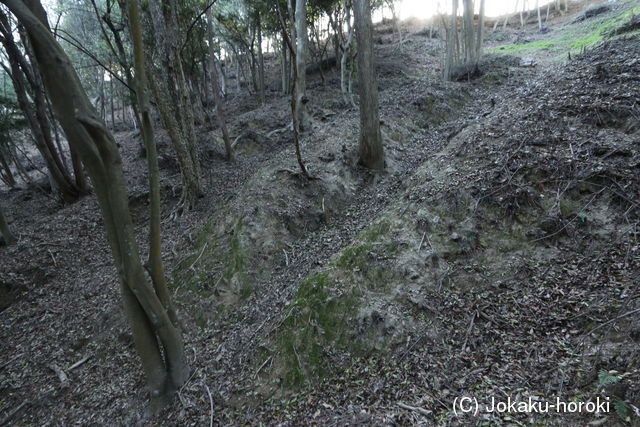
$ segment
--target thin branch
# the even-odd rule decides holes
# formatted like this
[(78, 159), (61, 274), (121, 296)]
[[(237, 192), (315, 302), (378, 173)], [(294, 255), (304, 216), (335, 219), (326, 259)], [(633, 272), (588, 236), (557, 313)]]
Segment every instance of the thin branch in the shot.
[(200, 13), (191, 23), (187, 30), (185, 37), (185, 39), (181, 47), (180, 51), (182, 54), (182, 52), (185, 48), (189, 40), (190, 34), (195, 25), (207, 12), (216, 2), (218, 0), (212, 0)]
[[(79, 51), (84, 54), (92, 60), (117, 80), (123, 85), (128, 88), (131, 92), (135, 93), (135, 90), (132, 88), (113, 71), (103, 63), (93, 54), (82, 46), (81, 42), (77, 40), (74, 36), (65, 31), (61, 29), (59, 31), (58, 38), (68, 43)], [(65, 33), (66, 37), (60, 34), (61, 33)]]

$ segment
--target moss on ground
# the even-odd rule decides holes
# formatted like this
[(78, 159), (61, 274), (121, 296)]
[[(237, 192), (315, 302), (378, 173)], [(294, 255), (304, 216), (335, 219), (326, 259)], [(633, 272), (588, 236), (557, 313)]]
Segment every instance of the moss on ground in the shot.
[(354, 290), (340, 291), (337, 287), (337, 282), (326, 272), (311, 275), (301, 283), (295, 295), (289, 314), (284, 321), (276, 341), (283, 372), (282, 379), (286, 387), (301, 385), (308, 378), (323, 377), (330, 369), (325, 356), (330, 348), (343, 348), (354, 350), (354, 343), (348, 338), (348, 319), (357, 303)]
[(247, 272), (247, 266), (251, 255), (245, 244), (241, 241), (240, 236), (243, 225), (242, 219), (238, 219), (230, 229), (230, 233), (216, 233), (215, 226), (227, 213), (221, 211), (213, 216), (198, 232), (194, 240), (194, 249), (192, 253), (177, 263), (173, 271), (173, 288), (182, 287), (204, 297), (209, 296), (213, 290), (223, 282), (230, 286), (230, 290), (241, 299), (248, 297), (253, 291), (251, 280)]

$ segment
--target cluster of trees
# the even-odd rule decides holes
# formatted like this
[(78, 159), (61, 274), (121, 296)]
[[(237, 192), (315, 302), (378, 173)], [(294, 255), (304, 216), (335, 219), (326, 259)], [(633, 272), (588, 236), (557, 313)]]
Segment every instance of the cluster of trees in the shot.
[[(280, 91), (291, 96), (292, 131), (296, 155), (302, 174), (308, 177), (299, 144), (302, 135), (311, 129), (305, 78), (310, 54), (322, 65), (332, 43), (334, 61), (341, 67), (341, 90), (346, 93), (351, 85), (345, 82), (357, 67), (361, 123), (359, 150), (361, 165), (374, 169), (385, 168), (379, 117), (378, 96), (372, 41), (371, 0), (148, 0), (58, 0), (55, 11), (47, 11), (39, 0), (0, 0), (0, 41), (5, 51), (1, 65), (12, 84), (14, 95), (0, 105), (0, 179), (10, 187), (16, 184), (14, 173), (22, 163), (13, 153), (19, 144), (12, 142), (11, 132), (19, 127), (27, 127), (34, 145), (42, 156), (53, 193), (63, 202), (70, 203), (92, 191), (99, 201), (108, 239), (118, 272), (125, 306), (154, 403), (159, 405), (187, 380), (188, 370), (179, 324), (167, 288), (160, 250), (160, 199), (157, 155), (152, 114), (155, 110), (169, 135), (182, 175), (182, 195), (179, 209), (190, 209), (202, 195), (201, 170), (195, 126), (216, 120), (221, 130), (228, 160), (234, 159), (224, 116), (225, 93), (246, 90), (264, 102), (267, 96), (264, 60), (270, 49), (279, 56), (282, 76)], [(121, 120), (128, 119), (141, 132), (141, 153), (147, 157), (150, 201), (149, 258), (144, 263), (134, 235), (120, 153), (112, 133), (118, 114)], [(15, 241), (0, 208), (0, 231), (6, 244)]]

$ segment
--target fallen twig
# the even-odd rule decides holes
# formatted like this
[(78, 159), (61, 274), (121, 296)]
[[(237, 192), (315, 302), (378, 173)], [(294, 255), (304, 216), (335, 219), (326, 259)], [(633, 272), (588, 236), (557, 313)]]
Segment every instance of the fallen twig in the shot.
[(58, 366), (55, 364), (50, 364), (48, 367), (57, 375), (61, 384), (63, 388), (68, 386), (68, 377), (64, 371)]
[(67, 371), (70, 371), (80, 366), (90, 359), (92, 356), (93, 355), (88, 355), (73, 364), (69, 367), (68, 366)]
[(9, 425), (11, 420), (26, 406), (28, 402), (27, 401), (23, 401), (22, 403), (12, 410), (7, 415), (4, 419), (0, 421), (0, 426), (4, 426)]
[(424, 408), (411, 406), (398, 401), (397, 405), (402, 408), (405, 409), (412, 411), (417, 412), (423, 415), (427, 416), (431, 414), (433, 412)]
[(588, 335), (600, 329), (605, 326), (614, 322), (624, 317), (640, 312), (640, 308), (633, 310), (625, 313), (607, 321), (589, 331), (586, 335)]
[(205, 387), (209, 398), (210, 406), (210, 427), (214, 426), (213, 425), (213, 414), (214, 408), (212, 395), (208, 386), (205, 383)]
[(475, 312), (474, 312), (471, 319), (465, 338), (463, 345), (462, 346), (461, 353), (462, 355), (465, 351), (466, 346), (470, 335), (474, 325), (475, 318), (477, 313)]
[(18, 354), (7, 361), (1, 365), (0, 366), (0, 370), (4, 369), (4, 368), (23, 355), (23, 353), (20, 353)]
[(426, 235), (426, 231), (425, 231), (422, 236), (421, 240), (419, 244), (418, 251), (422, 250), (421, 249)]
[(260, 372), (267, 364), (272, 358), (272, 356), (269, 356), (261, 365), (258, 369), (254, 375), (254, 378), (256, 378)]
[(208, 242), (205, 242), (205, 244), (201, 252), (197, 258), (191, 265), (188, 269), (191, 270), (194, 266), (199, 260), (202, 256), (207, 246)]

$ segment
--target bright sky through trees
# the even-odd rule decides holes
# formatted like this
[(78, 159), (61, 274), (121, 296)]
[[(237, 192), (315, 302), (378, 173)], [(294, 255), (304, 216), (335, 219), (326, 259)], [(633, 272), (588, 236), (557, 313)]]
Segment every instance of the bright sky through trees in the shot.
[[(427, 18), (435, 14), (438, 10), (451, 10), (451, 0), (400, 0), (397, 7), (401, 17), (405, 19), (410, 17)], [(515, 10), (516, 4), (516, 0), (486, 0), (486, 16), (498, 16)], [(529, 10), (535, 8), (535, 0), (529, 0), (527, 2)], [(544, 0), (540, 0), (540, 6), (546, 5), (549, 1)], [(476, 9), (480, 1), (476, 1)]]

